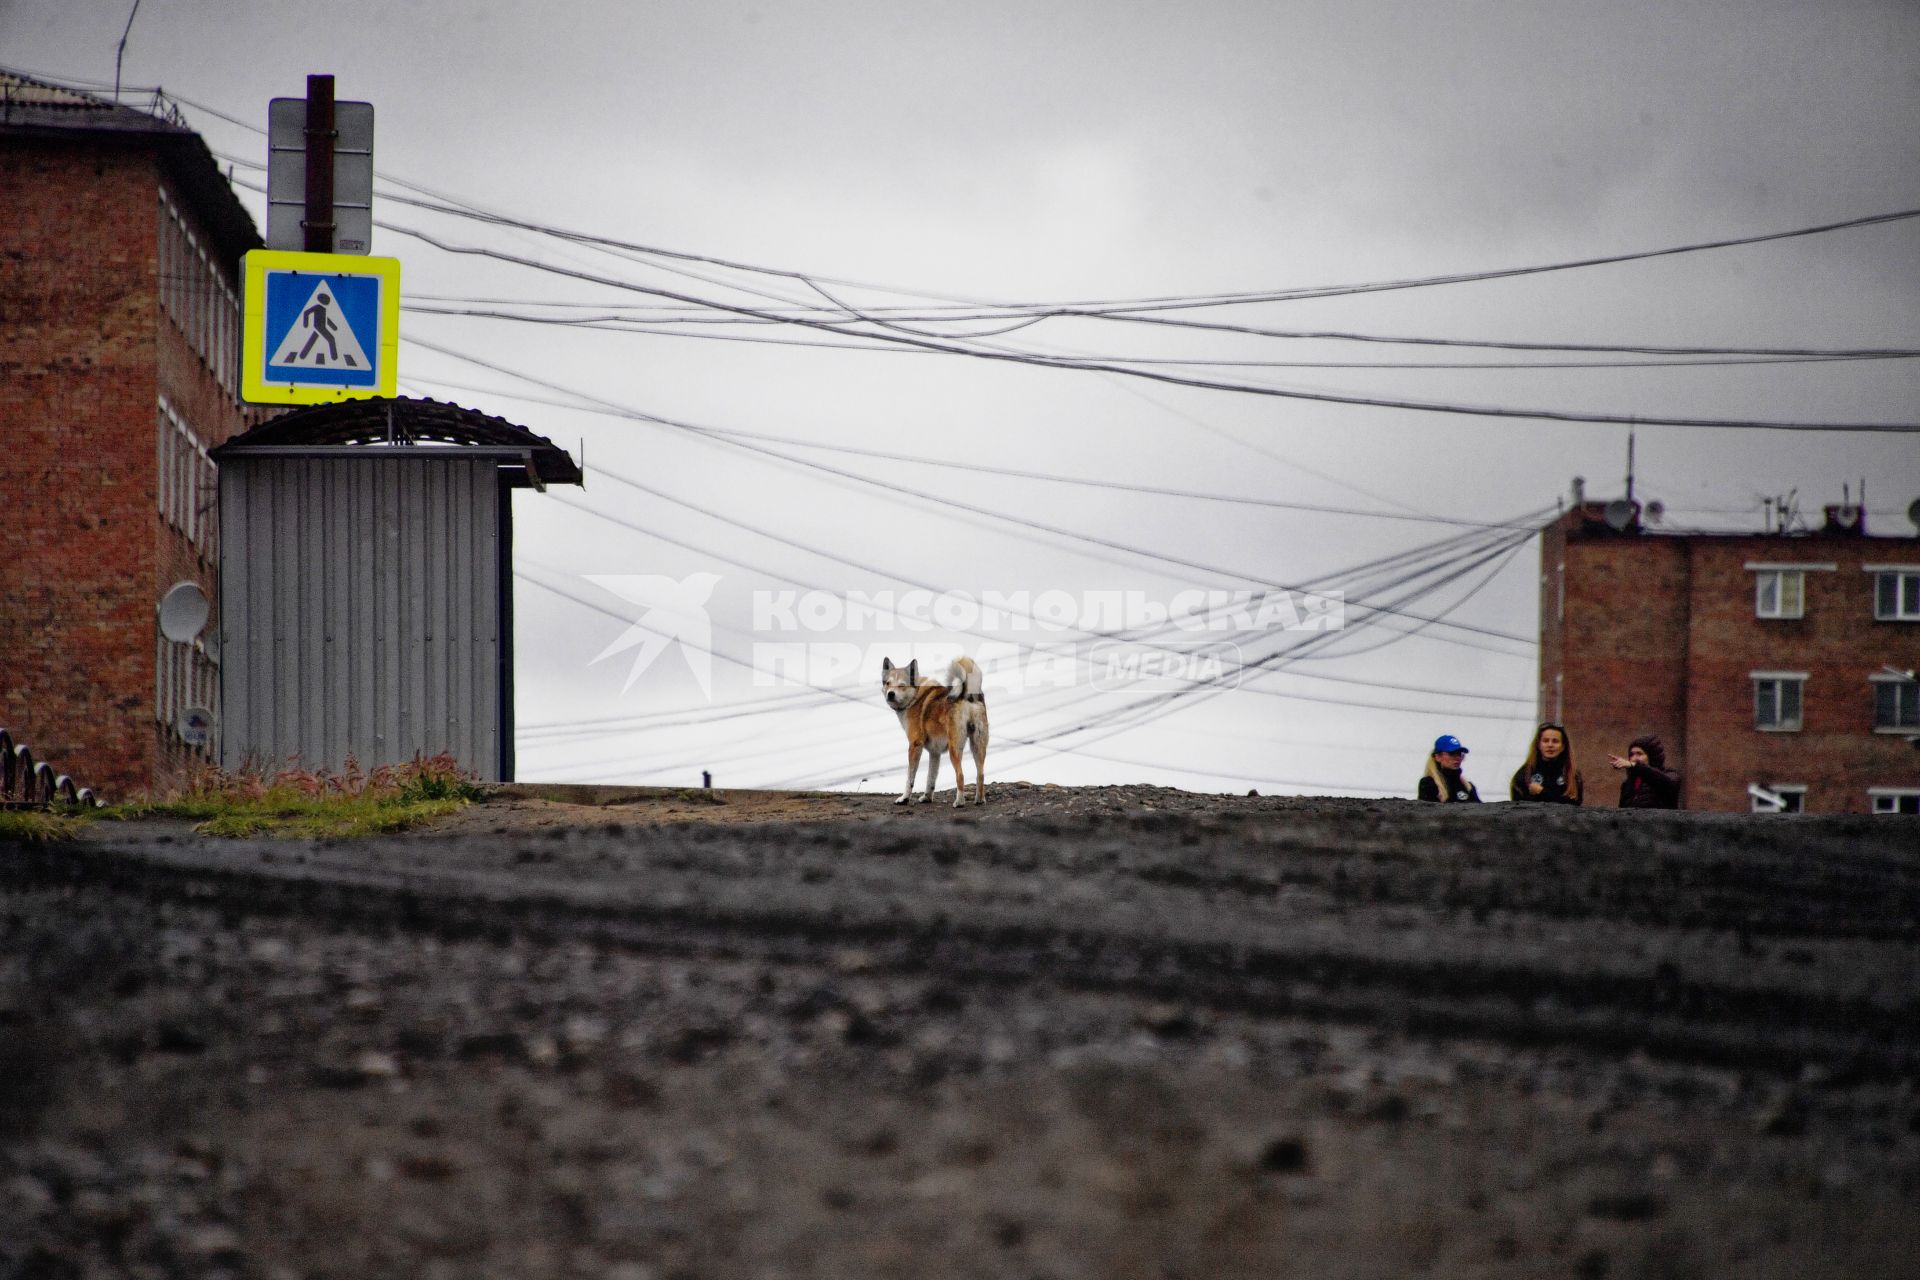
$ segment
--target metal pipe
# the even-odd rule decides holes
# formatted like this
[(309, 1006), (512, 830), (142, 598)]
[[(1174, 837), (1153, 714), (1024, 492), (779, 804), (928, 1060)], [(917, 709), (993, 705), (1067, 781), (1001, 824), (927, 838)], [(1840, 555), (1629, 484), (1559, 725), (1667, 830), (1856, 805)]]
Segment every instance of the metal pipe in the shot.
[(309, 253), (331, 253), (334, 249), (334, 153), (336, 135), (334, 101), (334, 76), (316, 74), (307, 76), (306, 160), (304, 246)]

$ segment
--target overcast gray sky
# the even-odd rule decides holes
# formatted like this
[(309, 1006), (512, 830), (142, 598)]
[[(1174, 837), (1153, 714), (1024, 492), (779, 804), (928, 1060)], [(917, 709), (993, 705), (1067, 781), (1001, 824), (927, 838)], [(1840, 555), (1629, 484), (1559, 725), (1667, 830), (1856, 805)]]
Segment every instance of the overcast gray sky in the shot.
[[(862, 309), (958, 298), (1021, 303), (1245, 293), (1493, 270), (1747, 236), (1920, 207), (1920, 8), (1907, 3), (1189, 3), (390, 4), (143, 0), (125, 50), (124, 85), (175, 94), (262, 221), (260, 134), (269, 98), (301, 95), (308, 72), (334, 73), (339, 96), (376, 104), (379, 172), (524, 221), (812, 275)], [(804, 281), (604, 252), (378, 200), (375, 250), (403, 260), (403, 389), (499, 413), (586, 454), (588, 489), (519, 498), (519, 707), (523, 777), (755, 784), (865, 777), (898, 786), (899, 736), (864, 669), (843, 686), (859, 699), (700, 722), (706, 698), (678, 650), (629, 680), (628, 654), (593, 662), (638, 610), (584, 576), (714, 573), (712, 647), (750, 661), (753, 632), (756, 590), (1136, 591), (1164, 603), (1186, 586), (1253, 589), (1316, 580), (1358, 598), (1378, 585), (1349, 567), (1462, 532), (1461, 527), (1087, 488), (815, 450), (804, 457), (884, 482), (866, 487), (675, 430), (549, 403), (581, 396), (702, 426), (1003, 467), (1323, 506), (1493, 522), (1551, 505), (1578, 473), (1603, 497), (1623, 488), (1626, 427), (1340, 405), (925, 353), (770, 344), (843, 341), (789, 326), (670, 325), (639, 333), (429, 313), (426, 306), (597, 316), (657, 299), (436, 247), (394, 228), (735, 306), (827, 305)], [(1143, 696), (1075, 687), (996, 698), (990, 778), (1408, 794), (1435, 733), (1459, 733), (1489, 794), (1519, 758), (1533, 721), (1538, 554), (1530, 541), (1412, 606), (1477, 629), (1368, 627), (1257, 683), (1272, 691), (1175, 700), (1136, 728), (1048, 738)], [(1544, 343), (1829, 349), (1920, 346), (1920, 223), (1902, 223), (1508, 280), (1164, 313), (1265, 328)], [(1911, 359), (1568, 369), (1275, 367), (1271, 364), (1621, 361), (1632, 357), (1269, 338), (1053, 319), (985, 342), (1085, 357), (1269, 363), (1131, 367), (1336, 396), (1640, 416), (1895, 424), (1920, 421), (1920, 373)], [(1636, 494), (1665, 501), (1673, 527), (1758, 528), (1763, 496), (1795, 491), (1810, 514), (1867, 476), (1872, 525), (1899, 533), (1920, 487), (1920, 454), (1911, 435), (1640, 427)], [(128, 3), (0, 0), (0, 65), (110, 86)], [(1186, 561), (1160, 562), (936, 506), (928, 493)], [(711, 696), (733, 712), (772, 692), (720, 661)], [(824, 637), (847, 643), (980, 640), (897, 632)], [(713, 516), (619, 485), (612, 472), (706, 507)], [(1252, 657), (1276, 638), (1228, 633)]]

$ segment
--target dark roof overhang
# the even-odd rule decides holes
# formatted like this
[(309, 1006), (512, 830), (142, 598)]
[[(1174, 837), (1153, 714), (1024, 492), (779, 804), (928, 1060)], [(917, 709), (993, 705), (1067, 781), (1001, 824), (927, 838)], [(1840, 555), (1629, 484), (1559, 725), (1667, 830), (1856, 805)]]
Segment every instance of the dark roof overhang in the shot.
[(243, 456), (416, 450), (415, 457), (441, 447), (457, 446), (524, 461), (524, 466), (502, 466), (502, 478), (509, 485), (583, 484), (583, 474), (571, 455), (548, 439), (501, 418), (431, 399), (403, 398), (362, 398), (298, 410), (265, 422), (211, 450), (216, 462)]

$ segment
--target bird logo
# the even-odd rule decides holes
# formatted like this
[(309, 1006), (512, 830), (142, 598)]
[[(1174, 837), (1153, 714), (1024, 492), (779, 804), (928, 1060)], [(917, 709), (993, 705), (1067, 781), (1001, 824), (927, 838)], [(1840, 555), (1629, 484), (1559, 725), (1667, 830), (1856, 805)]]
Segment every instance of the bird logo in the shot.
[(688, 667), (706, 697), (711, 698), (711, 621), (706, 606), (722, 575), (699, 571), (679, 580), (663, 575), (585, 575), (586, 580), (640, 608), (638, 618), (591, 660), (589, 666), (638, 646), (621, 692), (625, 694), (662, 653), (677, 643), (683, 651)]

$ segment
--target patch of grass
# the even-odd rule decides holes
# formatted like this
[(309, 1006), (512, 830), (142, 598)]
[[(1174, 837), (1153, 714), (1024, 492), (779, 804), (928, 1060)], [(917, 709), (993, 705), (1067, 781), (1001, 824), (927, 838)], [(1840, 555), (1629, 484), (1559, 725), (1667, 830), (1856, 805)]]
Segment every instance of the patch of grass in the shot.
[(404, 831), (454, 812), (482, 796), (479, 786), (447, 755), (362, 772), (350, 757), (342, 773), (289, 769), (265, 777), (253, 769), (232, 773), (208, 771), (175, 797), (116, 807), (108, 816), (119, 818), (170, 817), (194, 820), (199, 833), (215, 836), (360, 837)]
[(43, 810), (0, 810), (0, 841), (31, 842), (48, 842), (68, 840), (74, 837), (89, 819), (89, 813), (78, 811)]
[(391, 799), (325, 798), (285, 802), (247, 803), (201, 821), (195, 829), (205, 835), (232, 837), (270, 835), (303, 838), (334, 837), (358, 837), (401, 832), (460, 810), (468, 801), (454, 799), (403, 801)]

